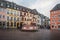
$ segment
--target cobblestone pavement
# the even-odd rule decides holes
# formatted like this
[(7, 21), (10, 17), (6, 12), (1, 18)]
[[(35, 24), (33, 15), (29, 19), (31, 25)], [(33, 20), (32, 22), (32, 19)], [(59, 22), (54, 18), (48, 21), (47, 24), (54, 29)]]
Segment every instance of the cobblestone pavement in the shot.
[(15, 29), (9, 29), (5, 30), (4, 28), (4, 30), (0, 29), (0, 40), (60, 40), (60, 30), (50, 30), (44, 29), (40, 29), (36, 32), (30, 32), (22, 31)]

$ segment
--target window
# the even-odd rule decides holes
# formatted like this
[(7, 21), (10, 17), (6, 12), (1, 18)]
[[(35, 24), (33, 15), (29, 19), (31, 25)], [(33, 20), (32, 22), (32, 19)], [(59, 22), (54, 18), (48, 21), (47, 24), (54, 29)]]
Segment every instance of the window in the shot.
[(0, 10), (1, 12), (1, 7)]
[(22, 19), (23, 20), (24, 20), (23, 16)]
[(19, 18), (17, 18), (17, 21), (19, 21)]
[(20, 16), (22, 16), (22, 12), (20, 12)]
[(25, 11), (25, 9), (22, 10)]
[(17, 10), (17, 16), (21, 15), (20, 14), (19, 10), (18, 12)]
[(11, 11), (11, 14), (14, 15), (15, 11)]
[(0, 11), (2, 11), (2, 8), (0, 8)]
[(12, 12), (14, 16), (15, 11), (12, 11)]
[(9, 26), (9, 22), (7, 22), (7, 26)]
[(11, 10), (8, 12), (12, 15), (13, 15), (13, 11)]
[(17, 9), (18, 10), (19, 10), (18, 6)]
[(29, 15), (27, 12), (27, 17)]
[(26, 17), (25, 20), (26, 22)]
[(1, 14), (0, 17), (1, 19)]
[(26, 15), (26, 13), (23, 14)]
[(3, 6), (3, 3), (1, 3), (1, 6)]
[(56, 18), (56, 15), (53, 17)]
[(57, 16), (60, 17), (60, 15)]
[(8, 9), (10, 6), (11, 5), (7, 5)]
[(3, 17), (4, 18), (5, 18), (4, 14)]
[(27, 12), (29, 11), (28, 9)]
[(13, 26), (13, 22), (11, 22), (11, 26)]
[(21, 10), (22, 10), (21, 6), (20, 9)]
[(16, 17), (14, 17), (14, 21), (16, 21)]
[(20, 10), (18, 13), (19, 17), (20, 15)]
[(16, 22), (14, 22), (14, 26), (16, 26)]
[(12, 15), (16, 15), (16, 11), (11, 12), (14, 14)]
[(16, 9), (16, 7), (13, 8)]
[(24, 12), (22, 12), (22, 15), (24, 15)]
[(0, 8), (0, 11), (3, 12), (4, 10), (4, 8)]
[(4, 27), (5, 26), (5, 22), (3, 22)]
[(58, 25), (58, 28), (60, 28), (60, 25)]
[(52, 28), (54, 28), (54, 25), (52, 25)]
[(9, 16), (7, 16), (7, 20), (9, 20)]
[(56, 12), (54, 11), (50, 13), (54, 14)]
[(7, 12), (8, 15), (10, 13), (8, 9)]
[(0, 27), (2, 24), (2, 22), (0, 22)]
[(13, 14), (12, 12), (11, 14)]
[(10, 4), (11, 3), (7, 2), (7, 6), (9, 9), (10, 5)]
[(57, 21), (60, 22), (60, 20)]
[(13, 19), (13, 17), (11, 17), (11, 22)]
[(14, 15), (16, 16), (16, 11), (14, 11)]
[(16, 5), (14, 5), (14, 9), (16, 9)]

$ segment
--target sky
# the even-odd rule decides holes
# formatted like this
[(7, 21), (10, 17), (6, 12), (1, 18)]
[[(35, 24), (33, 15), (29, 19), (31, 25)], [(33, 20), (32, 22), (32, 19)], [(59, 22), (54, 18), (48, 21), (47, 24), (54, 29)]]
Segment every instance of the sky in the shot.
[(60, 0), (6, 0), (9, 1), (13, 2), (19, 5), (21, 5), (28, 8), (33, 9), (35, 9), (40, 13), (50, 18), (50, 9), (51, 11), (53, 7), (60, 3)]

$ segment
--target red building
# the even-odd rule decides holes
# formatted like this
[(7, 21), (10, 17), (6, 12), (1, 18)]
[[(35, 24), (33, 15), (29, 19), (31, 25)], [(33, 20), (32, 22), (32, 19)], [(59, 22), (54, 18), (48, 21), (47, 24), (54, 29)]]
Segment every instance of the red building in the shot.
[(60, 4), (57, 4), (50, 12), (50, 28), (53, 29), (59, 29), (60, 27)]

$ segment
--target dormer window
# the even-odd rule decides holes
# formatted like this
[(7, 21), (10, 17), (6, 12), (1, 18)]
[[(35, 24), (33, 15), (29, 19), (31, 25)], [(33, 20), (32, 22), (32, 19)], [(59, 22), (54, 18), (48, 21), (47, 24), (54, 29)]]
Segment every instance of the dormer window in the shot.
[(7, 7), (10, 7), (10, 5), (7, 5)]
[(1, 6), (3, 6), (3, 3), (1, 3)]
[(10, 6), (8, 2), (7, 1), (7, 6), (9, 9)]
[(16, 5), (14, 5), (14, 9), (16, 9)]
[(22, 10), (22, 8), (19, 9)]
[(15, 5), (14, 8), (15, 9), (16, 9)]
[(19, 10), (18, 6), (17, 9), (18, 10)]
[(28, 9), (27, 12), (29, 11)]

